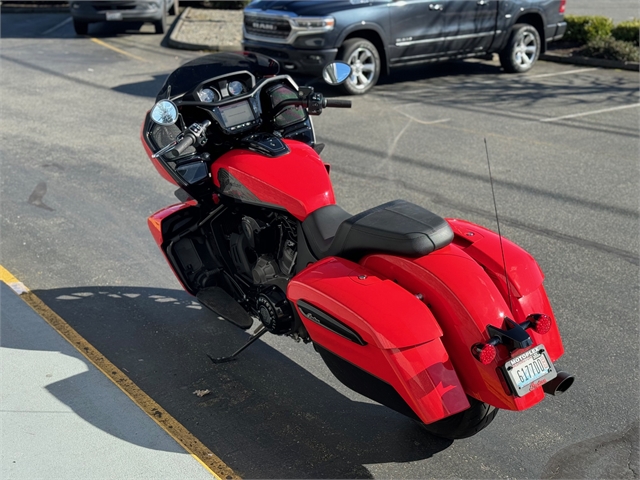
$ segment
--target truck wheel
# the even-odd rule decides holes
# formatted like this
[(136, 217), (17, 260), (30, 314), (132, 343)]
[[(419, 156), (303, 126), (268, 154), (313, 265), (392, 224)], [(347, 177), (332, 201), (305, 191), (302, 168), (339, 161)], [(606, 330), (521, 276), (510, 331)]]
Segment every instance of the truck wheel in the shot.
[(357, 95), (366, 93), (376, 84), (380, 74), (381, 64), (379, 54), (375, 46), (367, 40), (360, 38), (353, 38), (344, 42), (339, 52), (338, 59), (350, 65), (352, 69), (352, 73), (345, 83), (341, 86), (344, 92), (351, 95)]
[(179, 13), (179, 0), (173, 0), (173, 3), (170, 9), (169, 10), (169, 14), (172, 15), (178, 15)]
[(77, 35), (87, 35), (88, 31), (88, 23), (86, 22), (82, 22), (77, 20), (73, 20), (73, 26), (75, 31)]
[(512, 32), (506, 47), (499, 54), (501, 64), (505, 71), (509, 73), (522, 73), (531, 69), (539, 56), (541, 47), (541, 40), (538, 32), (533, 26), (525, 24), (516, 24), (513, 28)]
[(162, 15), (161, 19), (155, 22), (154, 21), (155, 33), (158, 34), (164, 34), (166, 30), (167, 20), (167, 6), (166, 2), (163, 2), (161, 7), (162, 9)]
[(497, 414), (499, 410), (494, 407), (473, 398), (468, 397), (471, 407), (466, 410), (430, 424), (420, 424), (428, 433), (442, 438), (451, 439), (460, 439), (472, 436), (479, 432), (490, 424)]

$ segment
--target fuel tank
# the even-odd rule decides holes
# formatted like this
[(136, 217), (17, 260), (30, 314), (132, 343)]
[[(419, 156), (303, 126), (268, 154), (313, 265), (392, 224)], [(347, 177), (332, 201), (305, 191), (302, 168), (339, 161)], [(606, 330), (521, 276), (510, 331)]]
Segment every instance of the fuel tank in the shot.
[(280, 156), (270, 157), (246, 149), (236, 149), (226, 153), (217, 159), (212, 166), (212, 178), (215, 184), (224, 194), (248, 203), (284, 209), (302, 222), (311, 213), (321, 207), (335, 204), (335, 198), (328, 171), (329, 169), (314, 150), (306, 144), (293, 140), (284, 140), (290, 152)]

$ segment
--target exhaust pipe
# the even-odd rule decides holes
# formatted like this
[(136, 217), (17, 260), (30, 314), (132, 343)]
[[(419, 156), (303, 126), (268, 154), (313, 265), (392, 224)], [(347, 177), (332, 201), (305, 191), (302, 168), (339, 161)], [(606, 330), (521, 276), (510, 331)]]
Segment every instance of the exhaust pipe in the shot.
[(560, 371), (554, 379), (548, 382), (542, 386), (545, 393), (556, 396), (563, 393), (571, 387), (574, 382), (575, 378), (574, 376), (566, 372)]

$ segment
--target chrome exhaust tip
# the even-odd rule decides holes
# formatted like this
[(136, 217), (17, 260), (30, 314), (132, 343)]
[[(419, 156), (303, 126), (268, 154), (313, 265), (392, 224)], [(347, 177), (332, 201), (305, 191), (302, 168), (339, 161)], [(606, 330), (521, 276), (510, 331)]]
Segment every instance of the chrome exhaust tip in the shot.
[(566, 372), (562, 371), (558, 372), (556, 377), (542, 386), (545, 393), (556, 396), (561, 394), (567, 391), (571, 387), (574, 382), (575, 378), (574, 376)]

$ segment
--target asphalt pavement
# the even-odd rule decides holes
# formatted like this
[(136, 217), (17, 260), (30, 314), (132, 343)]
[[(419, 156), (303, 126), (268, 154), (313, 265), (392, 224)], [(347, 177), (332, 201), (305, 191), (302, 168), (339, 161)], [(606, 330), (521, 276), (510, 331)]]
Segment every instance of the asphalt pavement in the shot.
[[(6, 139), (2, 146), (2, 263), (37, 291), (33, 295), (7, 272), (0, 283), (1, 321), (0, 342), (2, 418), (1, 478), (210, 478), (210, 471), (234, 473), (215, 461), (205, 467), (188, 452), (203, 448), (189, 433), (208, 445), (195, 456), (207, 460), (207, 447), (249, 477), (293, 478), (638, 478), (637, 369), (637, 173), (637, 78), (631, 73), (541, 64), (529, 76), (502, 76), (497, 66), (484, 62), (403, 71), (381, 85), (367, 98), (356, 98), (352, 111), (324, 113), (316, 122), (342, 205), (354, 212), (397, 196), (482, 223), (493, 221), (481, 201), (487, 187), (485, 171), (474, 159), (483, 137), (488, 138), (507, 235), (530, 249), (542, 264), (566, 342), (563, 365), (579, 379), (566, 396), (546, 400), (539, 408), (517, 414), (502, 411), (494, 424), (476, 438), (453, 443), (427, 437), (404, 418), (345, 390), (326, 372), (311, 349), (274, 336), (254, 346), (238, 364), (211, 371), (205, 353), (223, 353), (245, 339), (232, 326), (211, 321), (177, 285), (145, 229), (145, 215), (173, 201), (172, 190), (147, 163), (137, 138), (140, 122), (168, 71), (197, 54), (161, 48), (146, 28), (121, 31), (98, 29), (92, 38), (76, 38), (65, 17), (16, 18), (2, 25), (2, 126)], [(144, 400), (134, 386), (150, 394), (155, 401)], [(177, 439), (166, 430), (187, 428)], [(157, 423), (167, 413), (176, 423)], [(79, 351), (61, 336), (82, 344)], [(116, 383), (120, 380), (127, 384), (126, 394)], [(193, 392), (210, 389), (201, 399)]]

